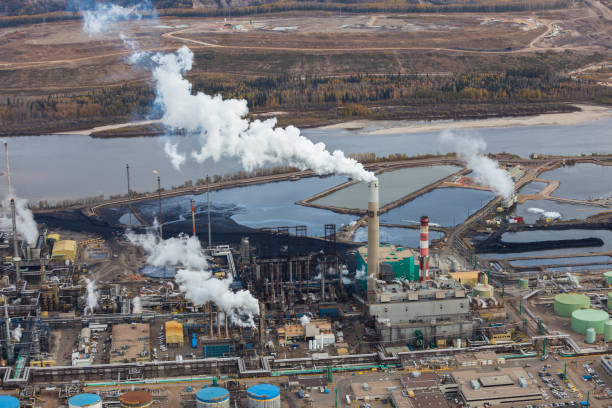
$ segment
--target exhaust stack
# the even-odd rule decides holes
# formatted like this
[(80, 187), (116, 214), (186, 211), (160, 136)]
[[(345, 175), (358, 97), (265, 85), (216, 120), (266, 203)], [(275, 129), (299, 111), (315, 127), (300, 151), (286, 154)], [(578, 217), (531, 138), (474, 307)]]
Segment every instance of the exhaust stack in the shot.
[(367, 275), (367, 296), (369, 302), (374, 302), (376, 297), (376, 281), (379, 277), (379, 202), (379, 183), (377, 179), (369, 183), (368, 216), (368, 242)]
[(419, 281), (429, 280), (428, 272), (429, 262), (429, 221), (428, 216), (422, 216), (420, 220), (420, 249), (419, 264), (420, 274)]

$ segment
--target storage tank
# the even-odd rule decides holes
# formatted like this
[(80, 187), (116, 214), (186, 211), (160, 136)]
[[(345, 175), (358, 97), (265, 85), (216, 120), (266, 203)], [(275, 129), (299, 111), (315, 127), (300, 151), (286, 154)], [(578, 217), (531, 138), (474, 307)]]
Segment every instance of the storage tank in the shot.
[(608, 292), (607, 299), (607, 306), (609, 310), (612, 308), (612, 292)]
[(230, 408), (230, 396), (229, 392), (225, 388), (219, 387), (209, 387), (199, 390), (196, 394), (196, 400), (197, 408)]
[(559, 294), (554, 298), (554, 312), (558, 315), (564, 317), (570, 317), (574, 311), (583, 308), (588, 308), (590, 305), (590, 298), (584, 294), (574, 293), (565, 293)]
[(602, 310), (592, 309), (580, 309), (573, 311), (571, 319), (571, 327), (574, 332), (585, 335), (588, 328), (594, 328), (597, 333), (603, 333), (604, 329), (604, 323), (610, 319), (608, 313)]
[(153, 403), (153, 398), (151, 393), (144, 391), (140, 390), (138, 391), (130, 391), (120, 396), (119, 400), (121, 408), (142, 408), (151, 407)]
[(487, 284), (482, 284), (478, 283), (480, 284), (475, 285), (473, 289), (473, 295), (482, 297), (487, 298), (493, 297), (494, 289), (491, 285)]
[(280, 408), (280, 389), (272, 384), (259, 384), (251, 387), (247, 390), (247, 395), (248, 401), (247, 408)]
[(519, 288), (522, 289), (528, 289), (529, 287), (529, 280), (527, 279), (521, 278), (519, 281)]
[(591, 344), (595, 343), (596, 337), (596, 333), (595, 328), (591, 327), (588, 327), (586, 331), (586, 343)]
[(69, 408), (102, 408), (102, 401), (101, 397), (96, 394), (86, 393), (78, 394), (70, 398), (68, 402), (69, 404)]
[(604, 340), (607, 341), (612, 341), (612, 320), (609, 320), (604, 323)]
[(608, 271), (603, 274), (603, 275), (606, 280), (608, 284), (608, 285), (612, 285), (612, 271)]
[(4, 395), (0, 396), (0, 408), (19, 408), (20, 406), (19, 400), (17, 398), (10, 396), (9, 396)]

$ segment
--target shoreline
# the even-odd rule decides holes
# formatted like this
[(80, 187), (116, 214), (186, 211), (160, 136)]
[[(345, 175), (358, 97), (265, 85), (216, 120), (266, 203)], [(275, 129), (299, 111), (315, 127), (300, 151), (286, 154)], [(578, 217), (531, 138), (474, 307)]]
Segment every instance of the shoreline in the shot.
[(582, 105), (574, 105), (582, 110), (568, 113), (550, 113), (531, 116), (510, 117), (470, 120), (454, 120), (433, 122), (397, 121), (355, 120), (321, 127), (320, 129), (344, 129), (349, 130), (373, 128), (379, 129), (367, 131), (367, 135), (387, 135), (436, 131), (463, 129), (496, 128), (504, 128), (526, 126), (565, 125), (573, 125), (585, 123), (605, 118), (612, 117), (612, 108), (604, 106)]

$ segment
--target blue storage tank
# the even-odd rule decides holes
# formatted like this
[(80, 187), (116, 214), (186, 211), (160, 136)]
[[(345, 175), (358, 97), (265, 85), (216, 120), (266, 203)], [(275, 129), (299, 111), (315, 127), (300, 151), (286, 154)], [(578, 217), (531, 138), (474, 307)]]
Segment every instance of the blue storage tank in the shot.
[(192, 333), (192, 348), (196, 349), (197, 347), (197, 337), (196, 333)]
[(280, 389), (275, 385), (263, 383), (265, 384), (258, 384), (251, 387), (247, 390), (248, 408), (280, 408)]
[(10, 396), (0, 396), (0, 408), (19, 408), (20, 406), (19, 400), (17, 398)]
[(196, 400), (197, 408), (230, 408), (230, 396), (229, 391), (221, 387), (214, 387), (207, 387), (200, 390), (196, 393)]
[(70, 398), (68, 402), (69, 404), (69, 408), (102, 408), (102, 401), (101, 397), (96, 394), (86, 393), (78, 394)]

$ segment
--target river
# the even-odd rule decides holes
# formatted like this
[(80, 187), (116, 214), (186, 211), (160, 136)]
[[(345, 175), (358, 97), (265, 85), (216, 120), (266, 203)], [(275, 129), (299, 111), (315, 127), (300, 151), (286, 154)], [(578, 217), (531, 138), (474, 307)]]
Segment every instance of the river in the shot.
[[(164, 187), (182, 184), (185, 180), (201, 178), (205, 173), (220, 174), (235, 172), (241, 167), (233, 157), (217, 162), (210, 161), (200, 164), (189, 162), (179, 171), (174, 169), (162, 151), (163, 137), (143, 137), (102, 139), (79, 135), (45, 135), (40, 136), (9, 138), (9, 145), (13, 183), (19, 196), (35, 201), (44, 199), (54, 201), (127, 192), (125, 163), (130, 165), (132, 189), (138, 191), (152, 191), (156, 189), (156, 180), (152, 170), (158, 170)], [(481, 136), (486, 142), (488, 152), (511, 152), (525, 157), (534, 152), (570, 155), (595, 152), (602, 153), (612, 153), (612, 138), (610, 134), (612, 117), (580, 124), (547, 126), (529, 126), (501, 128), (462, 129), (456, 133)], [(356, 130), (315, 128), (303, 130), (303, 134), (316, 142), (324, 142), (330, 150), (343, 149), (347, 154), (371, 152), (381, 155), (392, 153), (404, 153), (411, 155), (443, 152), (443, 148), (438, 142), (440, 131), (386, 135), (371, 135), (368, 128)], [(0, 189), (6, 190), (6, 184), (2, 183)]]

